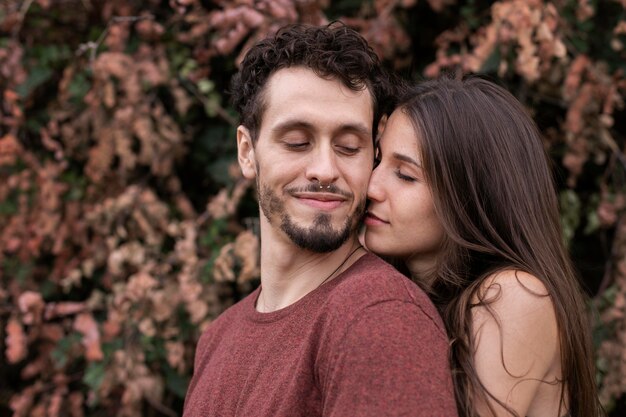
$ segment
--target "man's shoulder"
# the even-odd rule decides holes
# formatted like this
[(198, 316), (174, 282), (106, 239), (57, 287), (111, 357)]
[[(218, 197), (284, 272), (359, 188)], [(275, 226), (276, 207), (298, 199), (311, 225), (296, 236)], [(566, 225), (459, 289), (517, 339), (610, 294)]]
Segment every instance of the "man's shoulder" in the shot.
[(365, 304), (387, 300), (395, 300), (432, 305), (428, 297), (423, 290), (392, 266), (374, 254), (368, 253), (361, 258), (347, 271), (341, 281), (336, 287), (331, 297), (354, 297), (354, 302)]
[(415, 307), (430, 319), (436, 322), (437, 326), (443, 328), (443, 323), (434, 305), (425, 292), (412, 281), (376, 255), (370, 253), (365, 255), (360, 259), (347, 271), (345, 275), (328, 296), (328, 306), (338, 314), (349, 314), (353, 312), (363, 311), (378, 304), (390, 302), (406, 304), (407, 309), (415, 311)]
[(233, 324), (245, 319), (245, 318), (249, 312), (250, 304), (254, 305), (255, 300), (258, 295), (258, 288), (241, 300), (229, 307), (217, 316), (207, 327), (203, 332), (203, 336), (208, 334), (217, 333), (225, 329), (232, 328)]

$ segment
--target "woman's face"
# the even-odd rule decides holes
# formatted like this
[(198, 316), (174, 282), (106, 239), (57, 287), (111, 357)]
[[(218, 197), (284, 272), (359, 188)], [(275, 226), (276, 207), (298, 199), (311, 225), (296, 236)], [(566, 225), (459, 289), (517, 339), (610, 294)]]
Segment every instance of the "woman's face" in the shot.
[(390, 116), (380, 141), (379, 164), (373, 171), (368, 190), (369, 207), (365, 220), (366, 229), (364, 238), (366, 246), (376, 254), (403, 259), (414, 276), (434, 268), (444, 235), (442, 226), (435, 212), (431, 190), (423, 171), (420, 145), (411, 121), (402, 110), (398, 109)]

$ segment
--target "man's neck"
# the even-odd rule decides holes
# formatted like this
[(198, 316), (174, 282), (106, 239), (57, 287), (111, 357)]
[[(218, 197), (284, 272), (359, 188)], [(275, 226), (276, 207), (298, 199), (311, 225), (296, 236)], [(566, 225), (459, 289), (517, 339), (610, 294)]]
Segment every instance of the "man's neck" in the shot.
[(341, 247), (334, 251), (326, 253), (319, 253), (303, 250), (283, 236), (275, 236), (275, 230), (267, 231), (268, 233), (261, 232), (261, 282), (262, 290), (257, 303), (257, 310), (263, 312), (269, 312), (284, 308), (294, 303), (324, 283), (335, 278), (350, 266), (365, 253), (356, 237), (349, 238)]

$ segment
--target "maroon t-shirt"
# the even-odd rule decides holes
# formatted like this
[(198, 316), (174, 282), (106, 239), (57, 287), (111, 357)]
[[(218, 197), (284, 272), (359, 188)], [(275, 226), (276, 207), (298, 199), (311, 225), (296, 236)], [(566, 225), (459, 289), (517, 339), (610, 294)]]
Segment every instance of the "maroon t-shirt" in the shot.
[(274, 312), (260, 313), (254, 309), (259, 289), (229, 309), (213, 322), (202, 336), (197, 347), (194, 373), (185, 402), (184, 417), (297, 417), (424, 416), (453, 417), (457, 415), (448, 362), (448, 342), (442, 321), (428, 297), (413, 283), (374, 255), (366, 254), (336, 278), (322, 285), (292, 305)]

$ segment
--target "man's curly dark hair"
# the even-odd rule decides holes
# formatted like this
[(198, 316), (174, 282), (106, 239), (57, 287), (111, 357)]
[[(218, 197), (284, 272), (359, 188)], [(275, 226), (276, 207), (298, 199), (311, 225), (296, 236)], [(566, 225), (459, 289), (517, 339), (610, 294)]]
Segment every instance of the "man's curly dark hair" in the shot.
[(239, 112), (241, 124), (248, 128), (254, 141), (256, 141), (266, 104), (263, 98), (264, 89), (270, 76), (280, 69), (299, 66), (309, 68), (321, 77), (340, 80), (345, 86), (355, 91), (366, 88), (371, 92), (374, 109), (373, 131), (375, 135), (380, 117), (392, 109), (393, 91), (390, 75), (382, 68), (378, 57), (360, 34), (339, 22), (334, 22), (322, 27), (299, 24), (289, 25), (282, 28), (273, 36), (262, 40), (248, 51), (241, 65), (240, 70), (233, 78), (231, 85), (231, 98), (235, 109)]

